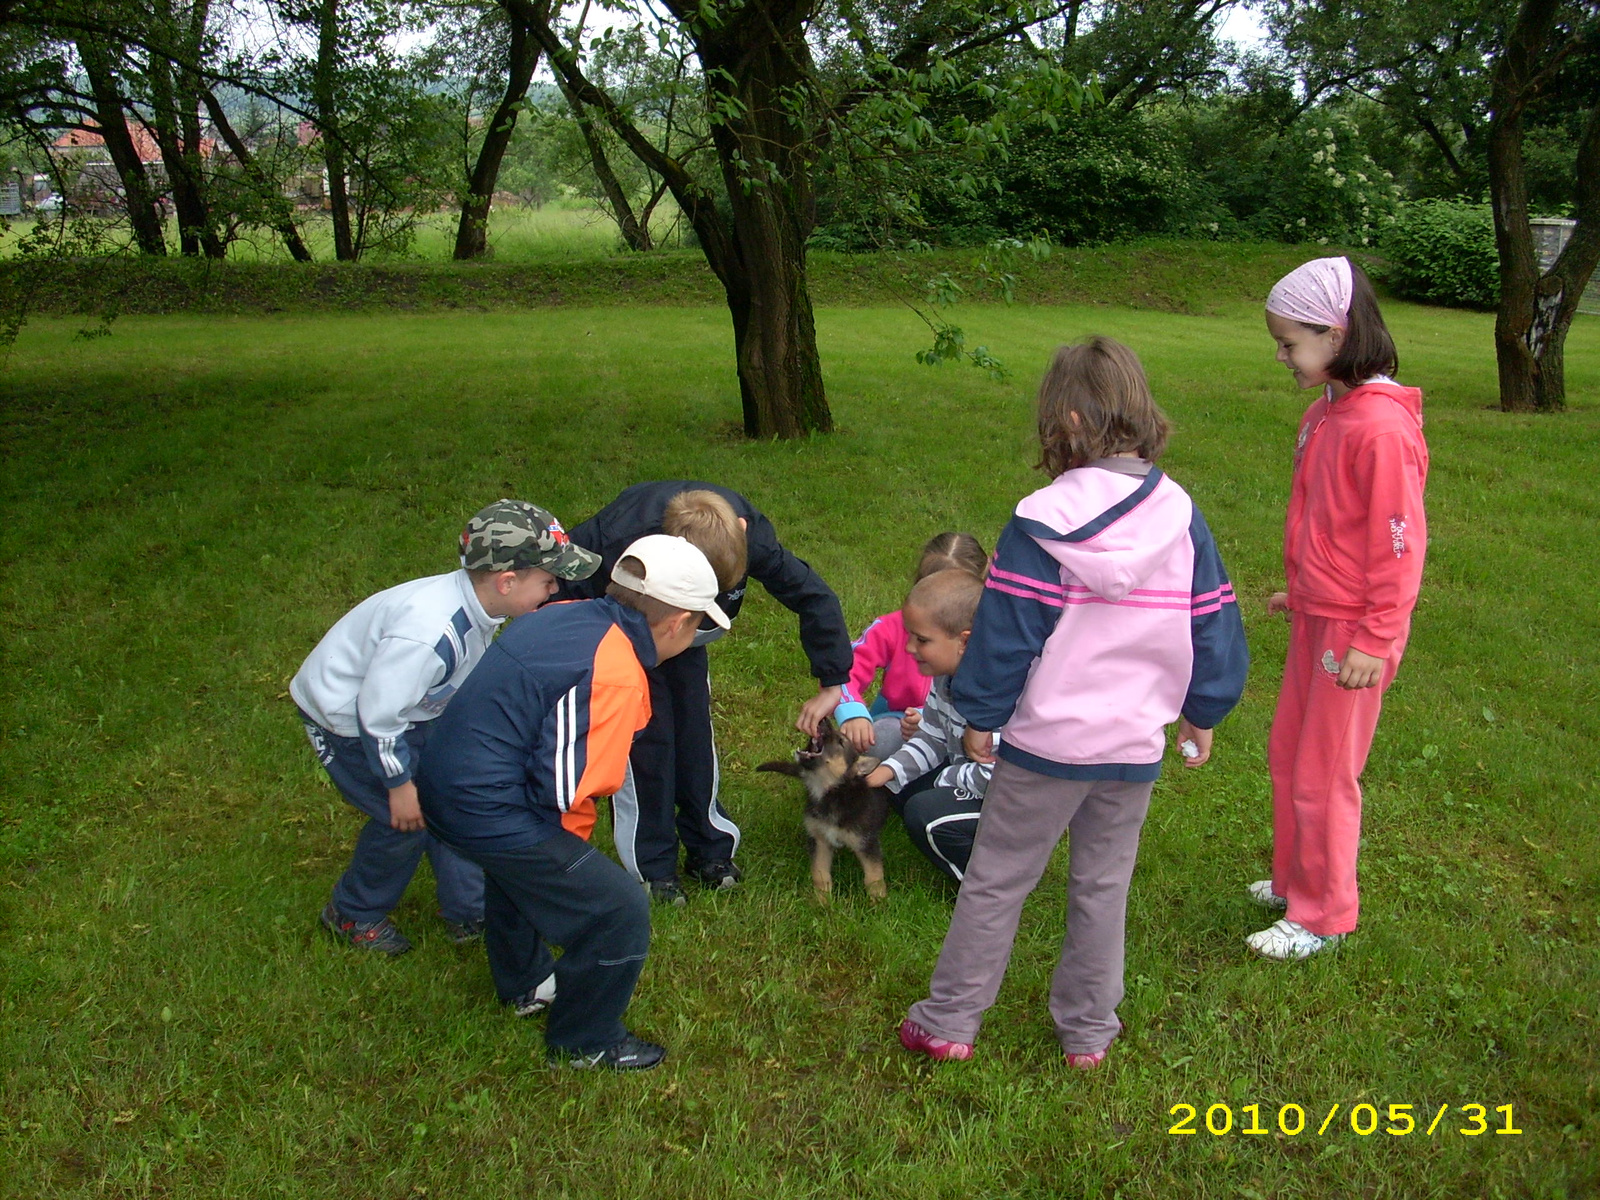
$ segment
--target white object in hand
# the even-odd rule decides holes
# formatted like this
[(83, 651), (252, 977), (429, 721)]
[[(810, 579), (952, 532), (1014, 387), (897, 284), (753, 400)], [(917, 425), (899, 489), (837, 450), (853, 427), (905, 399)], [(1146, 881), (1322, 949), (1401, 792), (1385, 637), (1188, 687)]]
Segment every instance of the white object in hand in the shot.
[(1179, 748), (1182, 755), (1186, 758), (1191, 759), (1199, 757), (1200, 751), (1196, 743), (1190, 739), (1185, 739), (1180, 743)]

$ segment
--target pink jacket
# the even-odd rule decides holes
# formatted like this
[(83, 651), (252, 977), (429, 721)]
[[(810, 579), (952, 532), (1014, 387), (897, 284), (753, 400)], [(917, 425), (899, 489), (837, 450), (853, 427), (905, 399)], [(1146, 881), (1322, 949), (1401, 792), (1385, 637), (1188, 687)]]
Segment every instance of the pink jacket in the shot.
[(1405, 632), (1418, 595), (1427, 540), (1424, 493), (1429, 457), (1422, 431), (1421, 391), (1383, 379), (1360, 385), (1333, 402), (1324, 396), (1309, 407), (1300, 425), (1285, 533), (1285, 566), (1291, 611), (1359, 623), (1350, 645), (1366, 654), (1386, 659), (1396, 638)]
[(1236, 705), (1244, 686), (1248, 657), (1237, 605), (1208, 527), (1184, 490), (1148, 462), (1109, 460), (1068, 471), (1022, 501), (1001, 536), (963, 660), (952, 682), (952, 700), (973, 729), (1003, 731), (999, 756), (1025, 769), (1069, 779), (1152, 780), (1158, 776), (1164, 749), (1164, 728), (1182, 713), (1198, 728), (1212, 728)]
[(901, 612), (897, 610), (876, 618), (852, 645), (854, 657), (848, 680), (842, 687), (842, 699), (835, 712), (835, 721), (841, 724), (848, 719), (871, 716), (865, 700), (866, 691), (879, 671), (884, 673), (879, 693), (893, 712), (923, 706), (932, 679), (921, 674), (916, 662), (906, 650), (906, 634)]

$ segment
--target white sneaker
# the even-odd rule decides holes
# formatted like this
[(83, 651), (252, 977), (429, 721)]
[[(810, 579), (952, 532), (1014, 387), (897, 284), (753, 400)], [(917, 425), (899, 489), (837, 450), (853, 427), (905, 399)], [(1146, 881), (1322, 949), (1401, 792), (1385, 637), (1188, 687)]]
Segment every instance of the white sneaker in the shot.
[(517, 1017), (530, 1017), (547, 1010), (556, 996), (556, 978), (553, 972), (534, 989), (510, 1002)]
[(1287, 907), (1287, 899), (1273, 892), (1273, 880), (1264, 878), (1249, 885), (1247, 890), (1250, 897), (1259, 904), (1269, 909), (1280, 911), (1285, 911)]
[(1297, 923), (1286, 919), (1279, 919), (1271, 927), (1248, 936), (1245, 940), (1248, 947), (1261, 957), (1278, 961), (1294, 961), (1303, 959), (1336, 946), (1344, 940), (1345, 935), (1316, 935)]

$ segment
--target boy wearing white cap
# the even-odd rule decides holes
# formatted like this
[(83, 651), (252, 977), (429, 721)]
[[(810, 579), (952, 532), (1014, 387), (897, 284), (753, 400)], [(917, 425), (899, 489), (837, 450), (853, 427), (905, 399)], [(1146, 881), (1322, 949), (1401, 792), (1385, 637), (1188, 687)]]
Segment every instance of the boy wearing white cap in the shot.
[[(550, 606), (513, 624), (491, 648), (436, 724), (418, 779), (424, 817), (432, 834), (485, 872), (486, 951), (499, 998), (525, 1016), (550, 1006), (546, 1040), (551, 1063), (628, 1070), (655, 1067), (666, 1050), (630, 1035), (621, 1021), (648, 952), (649, 901), (633, 877), (590, 845), (595, 797), (613, 794), (624, 780), (633, 736), (651, 719), (647, 670), (691, 647), (703, 617), (726, 629), (715, 574), (704, 554), (682, 538), (654, 534), (632, 543), (618, 561), (605, 597)], [(563, 947), (556, 963), (546, 943)]]

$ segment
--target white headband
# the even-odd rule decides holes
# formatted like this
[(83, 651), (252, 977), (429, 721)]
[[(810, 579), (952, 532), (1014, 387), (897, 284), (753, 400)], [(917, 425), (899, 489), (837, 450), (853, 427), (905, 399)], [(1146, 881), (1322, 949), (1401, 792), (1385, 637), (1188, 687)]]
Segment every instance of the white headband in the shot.
[(1273, 288), (1266, 303), (1267, 312), (1308, 325), (1348, 328), (1353, 282), (1351, 266), (1348, 259), (1342, 256), (1311, 260), (1283, 277)]

